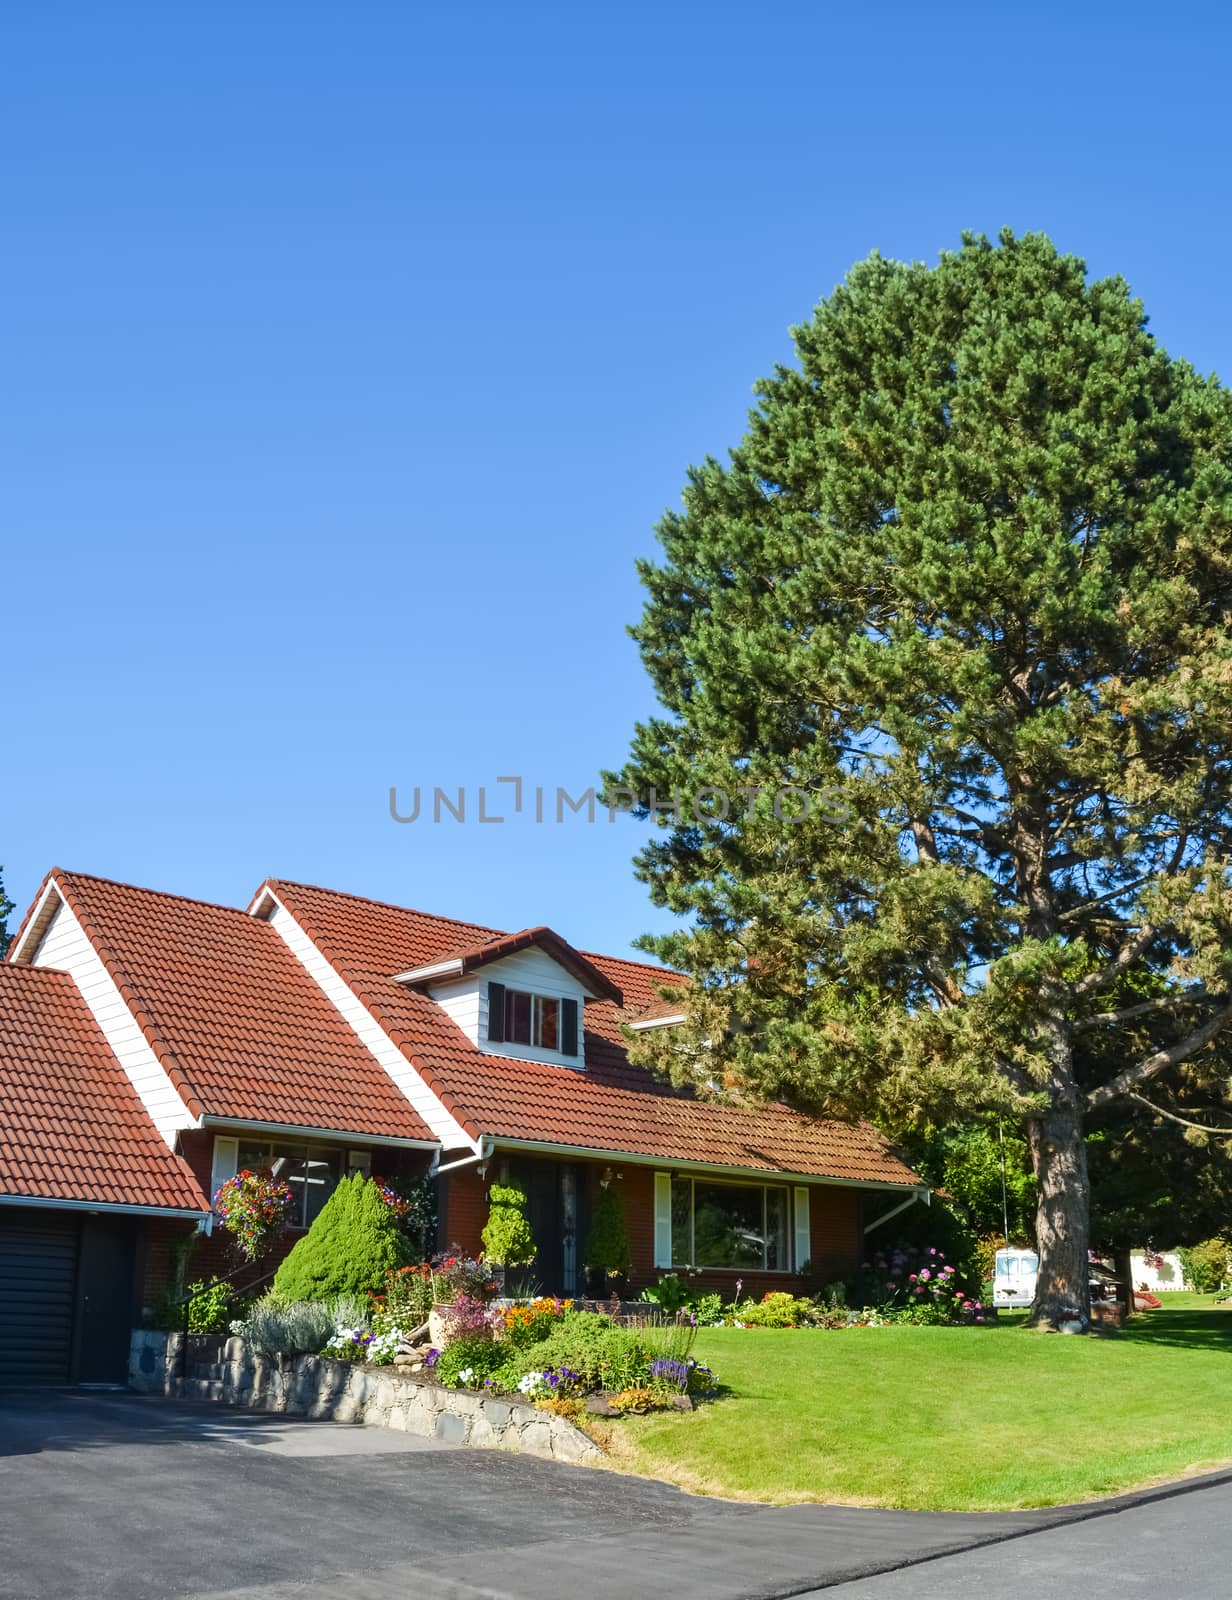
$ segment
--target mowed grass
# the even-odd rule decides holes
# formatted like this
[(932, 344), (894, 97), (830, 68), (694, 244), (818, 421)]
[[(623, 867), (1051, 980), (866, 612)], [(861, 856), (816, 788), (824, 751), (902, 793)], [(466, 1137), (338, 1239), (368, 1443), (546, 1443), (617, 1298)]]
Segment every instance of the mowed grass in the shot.
[(1087, 1338), (1034, 1333), (1016, 1323), (984, 1329), (703, 1330), (694, 1353), (718, 1372), (725, 1396), (688, 1414), (654, 1414), (621, 1422), (611, 1433), (619, 1465), (702, 1492), (781, 1503), (823, 1501), (923, 1509), (1002, 1509), (1044, 1506), (1103, 1496), (1164, 1478), (1232, 1464), (1232, 1310), (1215, 1307), (1210, 1297), (1172, 1295), (1163, 1310), (1133, 1318), (1130, 1328), (1112, 1336)]

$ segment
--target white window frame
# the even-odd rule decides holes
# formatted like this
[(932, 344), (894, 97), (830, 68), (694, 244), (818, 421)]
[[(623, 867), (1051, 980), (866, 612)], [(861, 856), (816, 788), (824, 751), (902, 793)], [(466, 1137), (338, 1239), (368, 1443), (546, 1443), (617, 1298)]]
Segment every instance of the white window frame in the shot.
[[(757, 1178), (748, 1180), (697, 1173), (656, 1174), (656, 1222), (659, 1208), (660, 1178), (667, 1178), (667, 1213), (666, 1261), (661, 1260), (660, 1239), (656, 1237), (656, 1264), (708, 1273), (715, 1272), (780, 1274), (790, 1277), (806, 1263), (797, 1258), (802, 1237), (797, 1222), (800, 1193), (807, 1197), (807, 1190), (796, 1191), (794, 1208), (792, 1189), (789, 1185)], [(766, 1244), (767, 1191), (774, 1188), (784, 1195), (784, 1253), (792, 1257), (790, 1266), (704, 1266), (697, 1263), (695, 1235), (696, 1187), (699, 1182), (707, 1186), (762, 1190), (762, 1208), (763, 1264)], [(675, 1260), (674, 1229), (672, 1222), (673, 1189), (676, 1182), (688, 1183), (690, 1198), (689, 1234), (689, 1261)]]
[[(562, 1002), (557, 996), (544, 996), (529, 990), (505, 986), (504, 996), (503, 1042), (520, 1045), (524, 1048), (546, 1049), (559, 1052), (562, 1021)], [(517, 1040), (511, 1037), (510, 1022), (510, 1003), (516, 996), (530, 1000), (530, 1041)], [(551, 1003), (556, 1009), (556, 1041), (554, 1045), (545, 1045), (542, 1041), (543, 1006)]]

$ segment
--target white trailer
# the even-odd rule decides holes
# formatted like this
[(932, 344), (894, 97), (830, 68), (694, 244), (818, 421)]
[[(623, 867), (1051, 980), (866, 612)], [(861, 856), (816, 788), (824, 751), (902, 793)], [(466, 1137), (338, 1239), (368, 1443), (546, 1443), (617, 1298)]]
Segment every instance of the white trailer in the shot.
[(1032, 1304), (1035, 1294), (1039, 1262), (1037, 1253), (1033, 1250), (1010, 1247), (996, 1251), (993, 1293), (993, 1301), (996, 1306), (1011, 1308), (1025, 1308)]

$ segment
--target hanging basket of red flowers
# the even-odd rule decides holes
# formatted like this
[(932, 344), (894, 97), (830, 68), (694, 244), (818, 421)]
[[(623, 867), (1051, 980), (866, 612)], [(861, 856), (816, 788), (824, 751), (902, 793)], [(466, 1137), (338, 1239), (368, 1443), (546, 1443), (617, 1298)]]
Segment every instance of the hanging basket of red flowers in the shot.
[(213, 1199), (213, 1207), (223, 1229), (232, 1236), (245, 1260), (254, 1261), (263, 1256), (286, 1228), (294, 1197), (291, 1186), (268, 1170), (254, 1171), (244, 1169), (220, 1186)]

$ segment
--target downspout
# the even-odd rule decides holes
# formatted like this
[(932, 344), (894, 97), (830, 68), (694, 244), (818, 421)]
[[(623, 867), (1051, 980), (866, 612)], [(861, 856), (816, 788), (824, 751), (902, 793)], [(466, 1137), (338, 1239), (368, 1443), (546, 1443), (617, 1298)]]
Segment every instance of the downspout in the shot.
[(437, 1180), (436, 1190), (437, 1202), (437, 1248), (443, 1248), (444, 1230), (448, 1220), (445, 1199), (446, 1192), (439, 1182), (440, 1176), (473, 1166), (478, 1166), (481, 1176), (493, 1152), (494, 1142), (490, 1136), (481, 1134), (477, 1149), (474, 1154), (440, 1165), (439, 1159), (441, 1151), (438, 1145), (428, 1172), (428, 1178)]
[(495, 1142), (490, 1136), (484, 1135), (480, 1138), (478, 1150), (472, 1155), (449, 1162), (443, 1166), (439, 1164), (440, 1148), (438, 1147), (426, 1176), (433, 1177), (473, 1165), (485, 1165), (492, 1157)]

